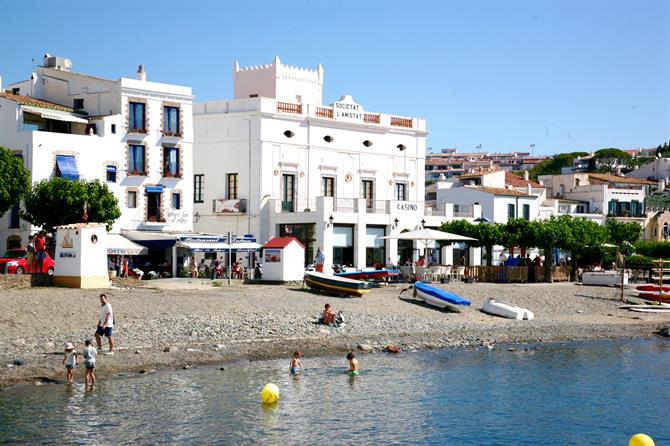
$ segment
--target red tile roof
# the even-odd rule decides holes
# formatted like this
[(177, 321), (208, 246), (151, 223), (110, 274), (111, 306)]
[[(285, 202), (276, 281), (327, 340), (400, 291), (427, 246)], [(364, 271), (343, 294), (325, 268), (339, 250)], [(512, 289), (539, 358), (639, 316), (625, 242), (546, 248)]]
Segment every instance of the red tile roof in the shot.
[(274, 237), (264, 244), (261, 249), (271, 248), (278, 249), (282, 249), (286, 247), (291, 243), (295, 241), (304, 249), (304, 245), (295, 237)]
[(610, 183), (626, 183), (631, 184), (650, 185), (654, 185), (658, 182), (641, 179), (626, 177), (597, 173), (588, 173), (589, 181), (594, 180), (602, 181)]
[(523, 178), (510, 172), (505, 172), (505, 185), (509, 185), (515, 187), (525, 187), (529, 184), (534, 188), (540, 188), (545, 187), (535, 181), (527, 180)]
[(19, 104), (54, 110), (69, 112), (73, 113), (76, 111), (72, 108), (68, 107), (55, 103), (26, 96), (18, 95), (11, 93), (4, 92), (0, 92), (0, 98), (4, 98), (15, 102)]
[(465, 187), (482, 192), (487, 193), (498, 196), (526, 196), (535, 198), (535, 195), (528, 195), (525, 193), (519, 192), (515, 190), (503, 188), (499, 188), (483, 186), (465, 186)]

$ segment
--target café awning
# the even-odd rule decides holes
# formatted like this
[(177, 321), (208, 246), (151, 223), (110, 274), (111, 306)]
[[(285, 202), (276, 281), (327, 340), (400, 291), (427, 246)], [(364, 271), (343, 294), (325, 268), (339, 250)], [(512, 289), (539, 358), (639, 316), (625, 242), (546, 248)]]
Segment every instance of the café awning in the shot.
[(107, 255), (143, 255), (147, 254), (148, 250), (147, 248), (131, 241), (119, 234), (107, 234)]

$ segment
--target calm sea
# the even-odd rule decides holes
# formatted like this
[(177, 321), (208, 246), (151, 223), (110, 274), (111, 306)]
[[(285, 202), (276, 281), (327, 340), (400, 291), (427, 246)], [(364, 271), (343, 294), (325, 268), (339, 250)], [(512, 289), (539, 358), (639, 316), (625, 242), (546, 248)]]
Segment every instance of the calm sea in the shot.
[[(94, 391), (85, 391), (82, 384), (20, 387), (0, 392), (0, 443), (81, 444), (312, 444), (558, 445), (627, 445), (630, 436), (641, 431), (652, 436), (658, 445), (670, 445), (670, 342), (663, 339), (538, 345), (510, 353), (505, 346), (492, 351), (463, 349), (412, 353), (360, 355), (362, 374), (354, 378), (344, 374), (346, 358), (304, 358), (305, 370), (296, 378), (287, 375), (288, 360), (230, 364), (225, 371), (210, 367), (101, 380)], [(259, 405), (259, 389), (266, 383), (275, 382), (281, 390), (280, 402), (272, 408)]]

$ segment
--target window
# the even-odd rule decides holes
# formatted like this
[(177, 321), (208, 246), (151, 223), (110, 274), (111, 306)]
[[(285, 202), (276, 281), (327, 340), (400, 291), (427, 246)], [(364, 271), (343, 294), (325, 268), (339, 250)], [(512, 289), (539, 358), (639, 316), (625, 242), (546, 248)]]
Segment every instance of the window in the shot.
[(328, 135), (327, 135), (323, 137), (324, 141), (329, 142), (329, 143), (335, 140), (334, 139), (332, 136)]
[(112, 134), (116, 134), (116, 124), (111, 124), (111, 132)]
[(335, 197), (335, 178), (331, 177), (322, 177), (322, 196), (329, 197)]
[(145, 121), (145, 110), (146, 104), (137, 102), (129, 102), (129, 132), (137, 132), (144, 133), (146, 132)]
[(282, 212), (294, 212), (295, 210), (294, 204), (295, 190), (295, 175), (291, 174), (283, 174), (282, 177), (281, 191), (282, 205)]
[(179, 117), (179, 108), (172, 106), (164, 106), (163, 111), (163, 130), (164, 134), (172, 135), (176, 135), (180, 134)]
[(194, 174), (194, 203), (204, 203), (204, 174)]
[(374, 267), (378, 265), (386, 265), (385, 256), (385, 252), (386, 248), (385, 241), (382, 237), (386, 235), (384, 227), (372, 227), (368, 226), (366, 229), (366, 266), (370, 267)]
[(290, 131), (291, 130), (286, 130), (286, 131), (282, 133), (288, 138), (290, 138), (294, 136), (295, 135), (294, 132)]
[(114, 183), (116, 182), (116, 166), (112, 165), (107, 165), (106, 168), (106, 178), (107, 182)]
[(365, 147), (369, 147), (373, 145), (373, 143), (371, 141), (367, 140), (366, 139), (363, 143), (363, 144)]
[(509, 204), (507, 205), (508, 211), (508, 219), (512, 219), (516, 218), (515, 205), (513, 204)]
[(56, 155), (56, 176), (65, 179), (69, 180), (78, 181), (80, 178), (74, 156)]
[(84, 99), (73, 99), (73, 108), (76, 109), (83, 109), (84, 107)]
[(406, 201), (407, 199), (407, 185), (408, 184), (399, 182), (395, 184), (395, 200), (400, 201)]
[(20, 88), (12, 88), (12, 94), (19, 95), (20, 93)]
[(135, 191), (128, 191), (127, 194), (127, 207), (130, 208), (136, 208), (137, 206), (137, 192)]
[(530, 220), (530, 205), (528, 204), (523, 204), (522, 210), (523, 214), (523, 219), (528, 220)]
[(128, 150), (128, 175), (145, 175), (145, 147), (142, 145), (130, 144)]
[(249, 98), (257, 98), (259, 96), (256, 92), (255, 94), (249, 94)]
[(173, 193), (172, 196), (172, 206), (173, 208), (178, 210), (181, 209), (180, 202), (181, 194), (179, 193)]
[(163, 177), (180, 177), (179, 152), (179, 147), (163, 147)]
[(362, 198), (366, 198), (367, 202), (366, 204), (368, 209), (372, 209), (374, 204), (374, 180), (362, 180), (361, 186), (362, 192)]
[(147, 221), (152, 222), (160, 222), (164, 220), (161, 217), (161, 207), (162, 191), (162, 187), (158, 186), (148, 186), (145, 188), (147, 197)]
[(10, 213), (9, 220), (9, 226), (7, 226), (11, 229), (20, 227), (20, 206), (18, 202), (12, 206)]
[(227, 175), (227, 199), (233, 200), (238, 198), (238, 173), (231, 173)]

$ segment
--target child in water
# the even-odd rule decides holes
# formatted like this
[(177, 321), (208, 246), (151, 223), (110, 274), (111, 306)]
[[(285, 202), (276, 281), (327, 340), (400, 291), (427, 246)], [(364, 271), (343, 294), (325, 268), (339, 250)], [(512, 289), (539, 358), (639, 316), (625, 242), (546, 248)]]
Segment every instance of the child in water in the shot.
[(95, 347), (93, 347), (90, 338), (84, 341), (86, 346), (83, 352), (86, 370), (85, 378), (85, 382), (86, 386), (90, 385), (93, 386), (96, 380), (94, 371), (96, 362), (97, 351)]
[(67, 383), (73, 383), (73, 369), (79, 362), (78, 356), (73, 344), (71, 342), (67, 342), (65, 345), (63, 363), (67, 371), (66, 374)]
[(358, 362), (353, 353), (351, 352), (349, 353), (348, 353), (346, 357), (349, 362), (349, 368), (348, 373), (353, 376), (355, 376), (359, 374)]
[(298, 367), (302, 368), (302, 364), (300, 360), (300, 356), (301, 356), (300, 352), (296, 351), (294, 354), (292, 359), (290, 363), (290, 374), (293, 375), (297, 373), (298, 371)]

